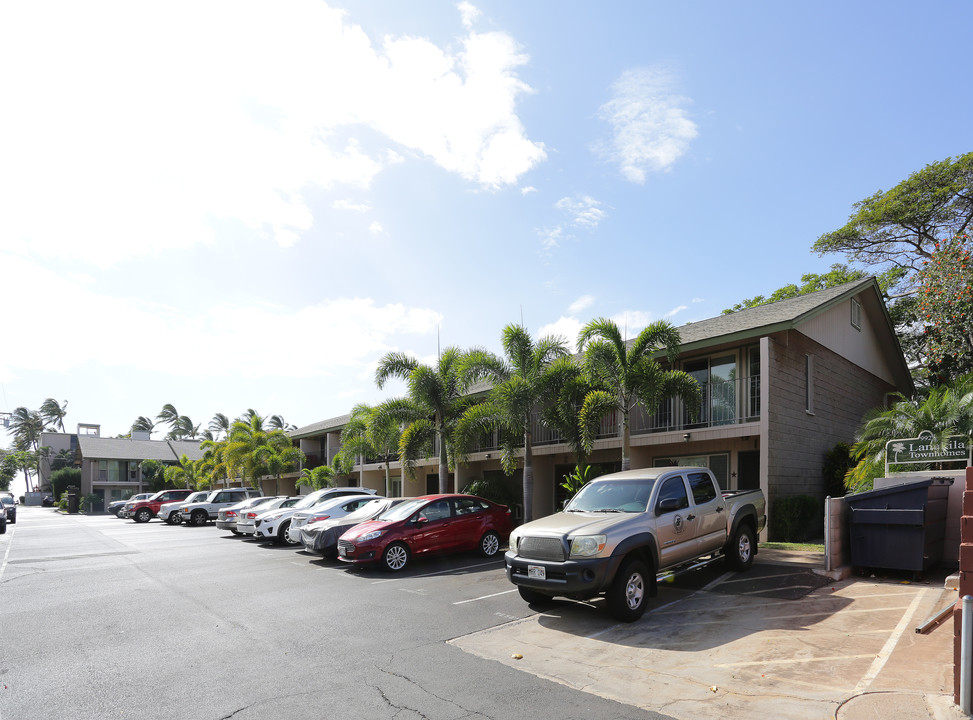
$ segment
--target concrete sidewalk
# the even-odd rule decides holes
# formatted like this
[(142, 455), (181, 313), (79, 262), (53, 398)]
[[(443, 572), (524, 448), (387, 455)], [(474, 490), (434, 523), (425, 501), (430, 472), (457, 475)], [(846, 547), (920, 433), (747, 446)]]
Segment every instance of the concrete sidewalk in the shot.
[(727, 573), (697, 590), (664, 585), (646, 615), (634, 624), (614, 624), (601, 602), (585, 603), (557, 601), (536, 615), (451, 641), (466, 651), (572, 687), (681, 720), (750, 718), (866, 720), (958, 720), (966, 717), (952, 701), (952, 621), (927, 635), (915, 634), (915, 627), (956, 599), (956, 589), (944, 587), (942, 575), (917, 583), (893, 575), (830, 580), (808, 572), (824, 568), (822, 555), (761, 550), (752, 573)]

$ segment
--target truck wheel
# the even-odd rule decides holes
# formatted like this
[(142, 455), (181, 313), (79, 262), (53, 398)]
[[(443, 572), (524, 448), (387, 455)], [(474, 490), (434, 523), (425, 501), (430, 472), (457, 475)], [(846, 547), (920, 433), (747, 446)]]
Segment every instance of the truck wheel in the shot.
[(523, 586), (518, 586), (518, 591), (522, 599), (529, 604), (546, 604), (553, 600), (551, 596), (545, 594)]
[(206, 511), (200, 510), (196, 510), (192, 512), (190, 519), (190, 524), (197, 526), (205, 525), (208, 520), (208, 516)]
[(151, 519), (152, 515), (151, 511), (146, 508), (142, 508), (135, 513), (133, 520), (138, 523), (147, 523)]
[(737, 571), (743, 571), (748, 569), (753, 565), (756, 546), (756, 540), (754, 532), (750, 525), (744, 523), (740, 525), (734, 534), (727, 548), (726, 557), (727, 563), (730, 568)]
[(644, 614), (650, 593), (650, 581), (645, 563), (637, 559), (632, 559), (623, 563), (613, 581), (607, 594), (607, 600), (609, 611), (614, 618), (622, 622), (632, 622), (639, 619)]
[(175, 525), (180, 524), (180, 520), (179, 515), (175, 512), (170, 512), (168, 516), (165, 520), (166, 523), (170, 525)]

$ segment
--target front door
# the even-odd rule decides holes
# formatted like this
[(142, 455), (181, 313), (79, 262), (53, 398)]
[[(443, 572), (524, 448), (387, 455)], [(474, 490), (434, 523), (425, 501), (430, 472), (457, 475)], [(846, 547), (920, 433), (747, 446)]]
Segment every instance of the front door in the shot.
[[(692, 512), (684, 478), (680, 475), (674, 475), (665, 480), (660, 488), (655, 505), (657, 533), (661, 564), (659, 569), (679, 564), (695, 556), (696, 543), (695, 539), (694, 520), (688, 519)], [(667, 499), (674, 499), (678, 501), (678, 509), (662, 512), (658, 504)]]
[(760, 489), (760, 451), (746, 451), (738, 453), (738, 478), (737, 489), (746, 490)]

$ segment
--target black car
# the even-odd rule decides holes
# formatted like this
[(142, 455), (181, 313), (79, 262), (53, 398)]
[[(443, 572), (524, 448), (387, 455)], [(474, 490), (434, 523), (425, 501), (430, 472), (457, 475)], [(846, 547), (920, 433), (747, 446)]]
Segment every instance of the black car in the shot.
[(47, 494), (42, 500), (42, 507), (54, 507), (55, 503), (53, 496)]
[(6, 521), (12, 524), (16, 523), (17, 508), (13, 497), (5, 496), (0, 496), (0, 507), (4, 508), (4, 513)]

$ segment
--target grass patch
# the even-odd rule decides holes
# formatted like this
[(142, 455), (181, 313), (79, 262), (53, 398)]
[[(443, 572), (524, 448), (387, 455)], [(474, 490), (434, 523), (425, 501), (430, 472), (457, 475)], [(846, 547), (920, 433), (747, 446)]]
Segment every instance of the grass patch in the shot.
[(759, 544), (759, 548), (786, 550), (804, 551), (819, 552), (824, 552), (824, 544), (808, 543), (774, 542), (764, 542)]

